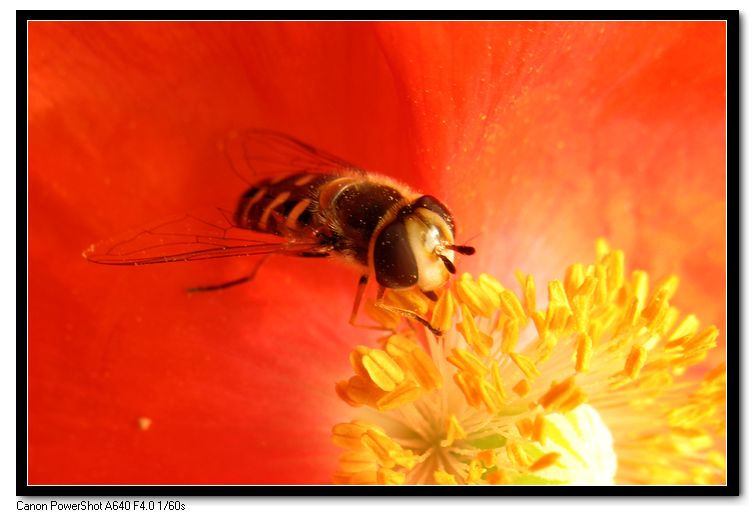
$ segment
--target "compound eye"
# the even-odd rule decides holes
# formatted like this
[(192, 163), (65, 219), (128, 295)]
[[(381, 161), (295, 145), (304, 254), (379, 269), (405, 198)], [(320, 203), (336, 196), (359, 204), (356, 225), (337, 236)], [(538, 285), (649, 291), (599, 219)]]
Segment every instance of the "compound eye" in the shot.
[(422, 208), (426, 209), (435, 213), (441, 217), (449, 227), (452, 235), (455, 235), (455, 226), (453, 218), (446, 206), (433, 196), (425, 195), (415, 200), (411, 205), (413, 209)]
[(374, 248), (374, 267), (376, 278), (379, 284), (387, 288), (407, 288), (416, 284), (418, 280), (418, 266), (410, 244), (407, 229), (403, 221), (396, 220), (383, 228), (377, 237)]

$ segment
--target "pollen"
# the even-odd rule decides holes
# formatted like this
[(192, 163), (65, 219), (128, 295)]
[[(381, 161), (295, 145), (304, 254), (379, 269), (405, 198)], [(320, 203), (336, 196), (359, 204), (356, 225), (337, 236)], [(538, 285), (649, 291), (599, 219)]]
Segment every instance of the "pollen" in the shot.
[(702, 324), (694, 314), (683, 314), (672, 302), (682, 280), (674, 273), (654, 284), (647, 271), (626, 269), (631, 260), (601, 239), (596, 243), (594, 263), (568, 265), (562, 279), (539, 283), (533, 274), (517, 272), (513, 285), (487, 274), (461, 274), (446, 288), (438, 289), (435, 303), (416, 291), (389, 292), (385, 297), (393, 306), (426, 317), (431, 326), (444, 332), (441, 338), (392, 312), (374, 309), (373, 320), (394, 332), (374, 345), (357, 345), (348, 357), (354, 375), (336, 382), (336, 394), (350, 406), (359, 409), (359, 419), (333, 426), (331, 441), (343, 451), (332, 481), (349, 484), (580, 484), (725, 483), (726, 475), (725, 434), (726, 364), (712, 368), (703, 376), (687, 377), (687, 370), (694, 365), (697, 372), (718, 340), (718, 328)]

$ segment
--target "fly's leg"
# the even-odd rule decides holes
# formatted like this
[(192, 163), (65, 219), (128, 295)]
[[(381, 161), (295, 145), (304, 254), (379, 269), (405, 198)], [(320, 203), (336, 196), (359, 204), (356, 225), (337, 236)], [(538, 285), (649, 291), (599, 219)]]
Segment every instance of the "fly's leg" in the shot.
[(416, 321), (424, 326), (436, 336), (439, 337), (443, 335), (443, 332), (432, 326), (430, 322), (423, 318), (421, 315), (409, 310), (386, 304), (383, 302), (383, 298), (386, 288), (381, 286), (378, 291), (377, 299), (375, 303), (376, 307), (386, 310)]
[(298, 252), (292, 255), (305, 258), (325, 258), (330, 256), (330, 252), (326, 251), (305, 251), (303, 252)]
[[(251, 272), (247, 275), (240, 278), (219, 284), (194, 287), (187, 289), (187, 293), (205, 292), (219, 290), (235, 286), (253, 280), (261, 267), (273, 254), (269, 254), (262, 257), (254, 266)], [(321, 258), (330, 256), (329, 252), (325, 250), (315, 250), (311, 251), (302, 251), (293, 253), (289, 253), (293, 256), (308, 258)]]
[(207, 292), (224, 289), (238, 285), (252, 280), (254, 276), (254, 272), (252, 274), (223, 283), (219, 284), (211, 285), (205, 285), (194, 287), (187, 288), (187, 293), (191, 294), (201, 292)]
[(427, 298), (434, 302), (438, 302), (438, 297), (436, 293), (433, 291), (421, 291)]
[(187, 291), (189, 293), (206, 292), (220, 290), (238, 285), (253, 280), (261, 267), (272, 255), (264, 255), (259, 261), (255, 263), (251, 271), (248, 275), (226, 282), (220, 284), (199, 286), (188, 288)]
[(357, 327), (356, 320), (361, 302), (368, 283), (369, 277), (368, 275), (362, 275), (359, 279), (357, 291), (349, 321), (350, 324)]
[[(391, 312), (416, 321), (424, 326), (437, 336), (442, 336), (442, 332), (432, 326), (430, 322), (426, 320), (420, 315), (410, 310), (405, 309), (386, 304), (382, 301), (385, 293), (385, 287), (381, 286), (378, 289), (377, 298), (375, 302), (375, 307)], [(362, 275), (359, 280), (357, 291), (349, 321), (352, 326), (370, 329), (387, 330), (393, 331), (388, 328), (377, 326), (372, 326), (355, 323), (358, 313), (369, 279), (369, 275)]]
[(359, 279), (357, 290), (349, 322), (350, 325), (360, 328), (388, 331), (394, 331), (389, 328), (381, 326), (361, 324), (356, 322), (359, 310), (369, 279), (369, 275), (362, 275)]

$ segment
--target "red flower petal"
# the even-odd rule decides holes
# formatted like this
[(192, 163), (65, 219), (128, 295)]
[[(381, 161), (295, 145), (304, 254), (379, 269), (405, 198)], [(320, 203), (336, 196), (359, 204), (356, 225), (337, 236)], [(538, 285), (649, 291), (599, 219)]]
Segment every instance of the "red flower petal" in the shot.
[[(215, 145), (227, 131), (251, 126), (283, 129), (334, 150), (356, 128), (365, 138), (356, 142), (350, 159), (381, 162), (392, 134), (381, 129), (395, 112), (372, 100), (393, 84), (387, 68), (372, 70), (379, 55), (376, 43), (353, 26), (331, 27), (322, 39), (323, 26), (293, 24), (33, 24), (30, 33), (30, 460), (31, 483), (328, 483), (337, 452), (330, 444), (330, 428), (342, 408), (333, 393), (334, 383), (349, 366), (343, 362), (351, 344), (366, 333), (346, 324), (358, 276), (334, 263), (272, 259), (253, 286), (187, 298), (186, 287), (228, 280), (249, 271), (249, 260), (138, 268), (106, 268), (85, 262), (80, 253), (88, 244), (130, 228), (209, 203), (232, 207), (245, 186), (232, 173)], [(138, 418), (151, 418), (149, 430), (139, 431)], [(345, 83), (339, 70), (352, 70), (353, 79)], [(372, 56), (360, 67), (352, 56)]]
[[(596, 235), (627, 251), (632, 265), (682, 276), (678, 304), (723, 328), (724, 24), (576, 24), (32, 23), (29, 36), (29, 481), (35, 483), (328, 483), (338, 451), (328, 443), (331, 424), (349, 418), (333, 394), (333, 381), (348, 374), (347, 350), (375, 336), (346, 324), (357, 276), (338, 264), (280, 258), (269, 263), (253, 286), (187, 298), (185, 287), (227, 280), (246, 272), (250, 264), (241, 260), (136, 268), (109, 268), (88, 264), (79, 254), (87, 245), (125, 229), (209, 202), (231, 207), (244, 185), (233, 176), (214, 145), (230, 130), (253, 126), (282, 130), (372, 169), (385, 171), (449, 202), (462, 226), (462, 239), (470, 236), (480, 252), (463, 266), (507, 276), (516, 266), (541, 276), (558, 275), (572, 259), (587, 259)], [(140, 417), (151, 420), (148, 430), (139, 429)]]
[(725, 343), (725, 24), (712, 22), (686, 23), (400, 23), (379, 25), (378, 34), (406, 104), (405, 115), (416, 154), (417, 172), (450, 204), (461, 221), (463, 238), (475, 237), (475, 268), (511, 281), (516, 267), (546, 277), (562, 277), (565, 265), (579, 260), (590, 263), (595, 236), (606, 236), (613, 246), (626, 250), (630, 266), (646, 269), (656, 278), (676, 272), (682, 279), (675, 303), (723, 330), (719, 343)]

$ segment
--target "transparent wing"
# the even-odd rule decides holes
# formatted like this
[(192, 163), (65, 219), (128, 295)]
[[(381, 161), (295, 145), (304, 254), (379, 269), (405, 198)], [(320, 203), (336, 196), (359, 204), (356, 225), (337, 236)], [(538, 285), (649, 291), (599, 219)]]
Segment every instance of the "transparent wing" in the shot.
[(259, 129), (247, 129), (230, 135), (223, 143), (224, 151), (235, 173), (242, 179), (251, 184), (258, 182), (261, 178), (304, 172), (319, 174), (346, 173), (361, 175), (366, 174), (363, 169), (340, 158), (282, 133)]
[(267, 254), (294, 254), (324, 252), (322, 247), (311, 233), (289, 235), (285, 238), (253, 232), (233, 225), (231, 212), (215, 207), (196, 210), (192, 213), (157, 223), (93, 245), (83, 252), (83, 256), (94, 263), (117, 265), (136, 265)]

